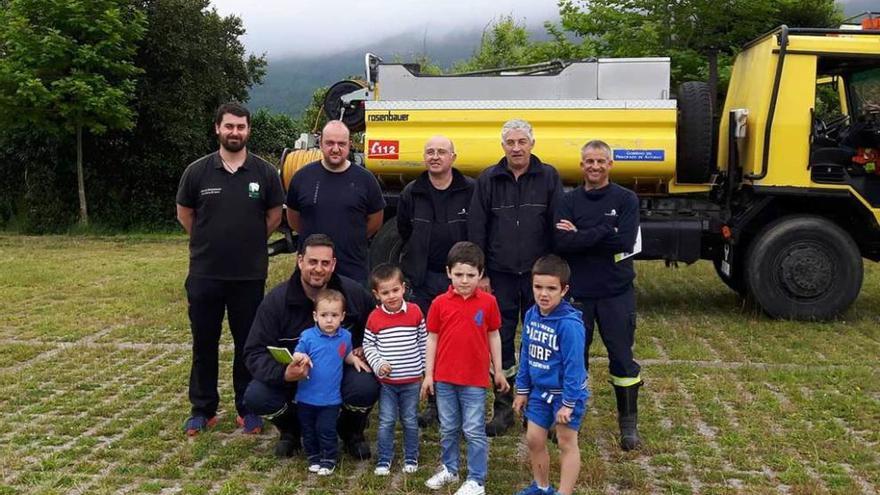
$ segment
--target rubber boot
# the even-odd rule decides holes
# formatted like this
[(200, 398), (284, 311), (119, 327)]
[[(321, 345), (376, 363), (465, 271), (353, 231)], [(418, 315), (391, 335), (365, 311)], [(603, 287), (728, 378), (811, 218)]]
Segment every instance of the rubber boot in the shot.
[(493, 418), (485, 424), (486, 436), (493, 437), (502, 435), (514, 424), (514, 414), (512, 409), (513, 399), (513, 391), (512, 389), (506, 393), (501, 393), (496, 391), (493, 404)]
[(638, 399), (638, 391), (642, 384), (641, 382), (634, 385), (626, 387), (614, 386), (617, 403), (618, 415), (618, 420), (620, 431), (620, 445), (622, 450), (629, 451), (638, 448), (641, 443), (637, 427), (638, 419), (637, 407)]
[(291, 457), (302, 450), (301, 433), (300, 427), (298, 419), (293, 408), (289, 408), (281, 415), (270, 420), (275, 425), (279, 432), (279, 439), (274, 448), (274, 453), (277, 458), (286, 458)]
[(428, 395), (428, 401), (427, 406), (418, 416), (418, 424), (420, 428), (426, 428), (438, 423), (439, 416), (437, 411), (436, 396), (434, 395)]
[(365, 460), (371, 458), (371, 453), (369, 445), (364, 436), (364, 431), (367, 426), (369, 414), (371, 408), (368, 408), (364, 411), (355, 411), (348, 409), (343, 406), (337, 424), (337, 430), (340, 437), (343, 441), (346, 451), (353, 457), (360, 460)]

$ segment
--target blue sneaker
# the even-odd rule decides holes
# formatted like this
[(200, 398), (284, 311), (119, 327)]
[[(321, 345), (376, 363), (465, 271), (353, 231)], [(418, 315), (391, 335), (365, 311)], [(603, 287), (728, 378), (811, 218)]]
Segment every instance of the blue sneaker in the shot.
[(243, 416), (237, 416), (236, 421), (237, 425), (242, 428), (244, 434), (254, 434), (256, 435), (261, 433), (263, 428), (263, 422), (261, 417), (257, 415), (248, 413)]
[(547, 490), (543, 490), (538, 487), (536, 481), (533, 480), (531, 484), (516, 494), (519, 495), (556, 495), (557, 492), (555, 490), (551, 485)]
[(218, 420), (215, 415), (210, 418), (200, 415), (194, 415), (187, 419), (184, 428), (187, 436), (194, 436), (208, 429), (213, 427), (217, 424)]

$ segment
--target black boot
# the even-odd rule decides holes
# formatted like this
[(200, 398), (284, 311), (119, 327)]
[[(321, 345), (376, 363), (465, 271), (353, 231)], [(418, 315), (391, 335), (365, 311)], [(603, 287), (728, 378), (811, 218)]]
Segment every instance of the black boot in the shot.
[(369, 445), (364, 436), (364, 431), (367, 426), (369, 414), (371, 408), (368, 408), (364, 411), (355, 411), (348, 409), (343, 406), (337, 424), (337, 430), (340, 437), (343, 441), (346, 451), (353, 457), (360, 460), (365, 460), (370, 459), (371, 453)]
[(514, 414), (512, 409), (513, 399), (513, 391), (512, 389), (506, 393), (495, 392), (493, 407), (493, 418), (485, 424), (486, 435), (490, 437), (503, 435), (513, 424), (514, 420)]
[(436, 396), (434, 395), (428, 395), (428, 401), (427, 406), (418, 416), (418, 424), (420, 428), (426, 428), (438, 423), (439, 416), (437, 411)]
[(620, 431), (620, 445), (623, 451), (629, 451), (638, 448), (641, 443), (637, 427), (638, 417), (637, 411), (638, 393), (639, 388), (642, 386), (642, 381), (638, 383), (627, 387), (614, 386), (617, 403), (618, 415), (618, 420)]
[(300, 427), (298, 419), (293, 408), (288, 408), (283, 414), (270, 420), (275, 425), (279, 432), (279, 439), (275, 446), (274, 451), (275, 456), (279, 458), (286, 458), (291, 457), (302, 450), (301, 433)]

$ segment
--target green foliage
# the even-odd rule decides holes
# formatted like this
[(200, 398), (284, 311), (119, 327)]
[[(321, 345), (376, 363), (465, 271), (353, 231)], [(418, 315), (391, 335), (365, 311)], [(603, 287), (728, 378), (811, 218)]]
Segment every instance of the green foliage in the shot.
[[(239, 39), (244, 33), (241, 20), (234, 16), (222, 17), (209, 7), (209, 0), (128, 0), (121, 12), (143, 12), (146, 30), (142, 40), (131, 58), (137, 73), (131, 83), (133, 98), (119, 114), (133, 116), (128, 129), (109, 130), (101, 139), (86, 134), (83, 145), (90, 164), (85, 171), (85, 181), (89, 186), (89, 199), (94, 221), (111, 228), (174, 226), (174, 195), (180, 175), (187, 164), (217, 147), (213, 126), (214, 111), (222, 102), (247, 100), (248, 88), (261, 80), (265, 72), (266, 58), (247, 54)], [(67, 192), (75, 185), (72, 143), (59, 141), (39, 123), (26, 131), (27, 140), (7, 132), (0, 135), (0, 223), (31, 232), (66, 231), (71, 223), (70, 206), (77, 200)], [(36, 74), (51, 73), (52, 65), (46, 56), (20, 59), (21, 65)], [(88, 3), (70, 0), (34, 1), (32, 5)], [(8, 102), (0, 100), (0, 117), (18, 115), (18, 111), (7, 111)], [(45, 16), (40, 18), (43, 23), (72, 21)], [(0, 16), (8, 20), (9, 13), (0, 9)], [(29, 3), (24, 0), (9, 0), (10, 4)], [(117, 38), (110, 37), (96, 44), (109, 43)], [(8, 29), (7, 23), (1, 22), (0, 30)], [(0, 94), (8, 87), (0, 85)]]
[(278, 160), (284, 148), (292, 148), (299, 133), (299, 126), (293, 119), (284, 114), (272, 113), (266, 109), (260, 109), (251, 116), (251, 135), (248, 145), (248, 149), (266, 159), (274, 162)]
[(10, 0), (0, 14), (0, 72), (0, 118), (12, 119), (11, 125), (40, 128), (53, 133), (72, 133), (79, 125), (99, 135), (109, 129), (131, 128), (135, 113), (127, 105), (134, 89), (134, 76), (140, 72), (131, 61), (144, 30), (144, 15), (119, 0), (91, 0), (87, 2), (64, 0)]

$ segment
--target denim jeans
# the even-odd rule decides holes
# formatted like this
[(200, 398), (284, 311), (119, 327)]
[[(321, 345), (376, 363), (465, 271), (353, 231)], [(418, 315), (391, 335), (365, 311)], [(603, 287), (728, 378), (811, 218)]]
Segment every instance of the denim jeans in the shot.
[(404, 462), (417, 465), (419, 456), (419, 430), (417, 420), (417, 410), (419, 398), (420, 382), (406, 384), (396, 385), (382, 383), (379, 402), (378, 449), (378, 465), (390, 466), (393, 458), (394, 450), (394, 438), (396, 422), (399, 416), (402, 425), (404, 442)]
[(463, 432), (467, 446), (467, 454), (468, 480), (474, 480), (483, 486), (487, 474), (488, 452), (488, 445), (485, 429), (485, 411), (486, 389), (479, 387), (463, 386), (442, 382), (436, 382), (435, 387), (441, 435), (441, 460), (448, 471), (457, 474), (459, 470), (459, 435)]
[(318, 464), (322, 467), (331, 468), (336, 466), (338, 455), (338, 445), (336, 425), (340, 409), (340, 405), (328, 406), (316, 406), (303, 403), (299, 403), (297, 409), (302, 431), (302, 442), (309, 464)]

